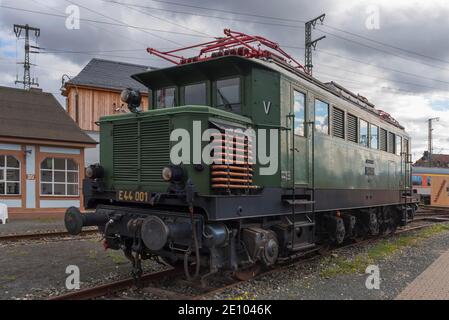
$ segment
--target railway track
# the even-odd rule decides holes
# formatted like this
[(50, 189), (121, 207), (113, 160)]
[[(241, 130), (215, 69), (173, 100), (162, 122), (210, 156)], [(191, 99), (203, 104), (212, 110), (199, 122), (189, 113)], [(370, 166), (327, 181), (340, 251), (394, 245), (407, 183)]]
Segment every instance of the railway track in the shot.
[[(68, 232), (64, 231), (57, 231), (55, 232), (42, 232), (36, 233), (18, 234), (0, 235), (0, 243), (3, 242), (13, 242), (27, 240), (46, 239), (55, 238), (68, 237), (72, 237)], [(86, 230), (81, 233), (81, 236), (85, 236), (98, 233), (98, 230)]]
[[(131, 287), (135, 284), (134, 279), (130, 278), (123, 280), (119, 281), (94, 287), (81, 290), (49, 298), (48, 300), (85, 300), (94, 299), (102, 297), (111, 295), (123, 290), (127, 289)], [(147, 285), (150, 282), (154, 281), (158, 281), (164, 278), (170, 277), (175, 277), (183, 274), (183, 270), (179, 269), (171, 269), (155, 273), (143, 275), (141, 280), (142, 280), (143, 285)]]
[[(196, 291), (193, 295), (170, 290), (158, 285), (163, 279), (168, 279), (172, 282), (177, 280), (185, 282), (182, 278), (184, 274), (182, 269), (171, 269), (142, 276), (143, 287), (140, 292), (166, 299), (177, 300), (199, 300), (206, 299), (246, 282), (246, 280), (235, 280), (222, 283), (220, 286), (213, 286), (207, 287), (193, 286)], [(362, 245), (377, 240), (395, 235), (401, 234), (426, 228), (442, 223), (448, 222), (448, 219), (443, 221), (424, 221), (417, 225), (411, 225), (402, 229), (398, 229), (395, 233), (375, 238), (370, 238), (343, 245), (330, 250), (312, 250), (309, 255), (305, 254), (301, 258), (297, 258), (279, 265), (275, 268), (260, 273), (251, 278), (251, 280), (263, 277), (293, 265), (306, 263), (318, 259), (322, 258), (332, 253), (335, 249), (339, 249)], [(134, 283), (134, 279), (130, 278), (124, 280), (85, 289), (49, 298), (49, 300), (78, 300), (101, 299), (130, 299), (130, 297), (119, 294), (133, 287)]]

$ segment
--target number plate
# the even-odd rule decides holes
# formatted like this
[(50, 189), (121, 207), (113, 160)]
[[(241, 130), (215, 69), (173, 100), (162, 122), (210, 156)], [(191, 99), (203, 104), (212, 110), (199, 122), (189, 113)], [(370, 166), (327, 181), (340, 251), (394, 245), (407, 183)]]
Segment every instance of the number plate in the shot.
[(142, 191), (125, 191), (119, 190), (121, 191), (117, 191), (117, 201), (132, 202), (147, 203), (150, 201), (151, 197), (151, 193)]

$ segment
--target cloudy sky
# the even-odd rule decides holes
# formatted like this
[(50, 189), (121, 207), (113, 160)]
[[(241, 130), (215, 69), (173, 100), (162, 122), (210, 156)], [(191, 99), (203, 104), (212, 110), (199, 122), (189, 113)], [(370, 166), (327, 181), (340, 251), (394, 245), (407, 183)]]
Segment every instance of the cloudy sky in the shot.
[[(322, 81), (333, 80), (366, 97), (379, 108), (389, 113), (401, 122), (413, 136), (413, 151), (415, 160), (427, 147), (427, 119), (437, 117), (441, 120), (434, 125), (434, 153), (449, 153), (449, 110), (449, 18), (449, 3), (444, 0), (394, 0), (363, 1), (357, 0), (280, 0), (271, 2), (259, 0), (189, 0), (146, 0), (0, 0), (0, 85), (13, 86), (17, 71), (22, 72), (15, 62), (23, 59), (23, 39), (17, 42), (13, 30), (13, 24), (28, 24), (42, 29), (38, 44), (42, 49), (40, 55), (31, 57), (35, 66), (32, 73), (45, 91), (54, 93), (61, 100), (59, 90), (63, 73), (74, 77), (88, 61), (94, 57), (160, 67), (168, 64), (144, 52), (147, 47), (167, 49), (209, 40), (222, 34), (224, 28), (265, 36), (281, 44), (285, 49), (303, 63), (304, 49), (304, 22), (321, 14), (327, 14), (323, 25), (318, 25), (312, 34), (315, 39), (325, 34), (326, 39), (320, 41), (314, 54), (314, 75)], [(80, 29), (67, 29), (67, 17), (75, 5), (80, 11)]]

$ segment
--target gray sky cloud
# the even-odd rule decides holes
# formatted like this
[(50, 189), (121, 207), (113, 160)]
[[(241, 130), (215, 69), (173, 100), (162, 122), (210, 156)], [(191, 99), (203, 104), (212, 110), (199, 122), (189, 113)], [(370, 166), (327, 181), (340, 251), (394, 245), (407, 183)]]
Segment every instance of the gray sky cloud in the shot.
[[(314, 55), (314, 75), (323, 81), (334, 80), (367, 97), (380, 108), (390, 113), (404, 124), (413, 137), (415, 158), (426, 148), (427, 131), (426, 122), (427, 117), (440, 116), (441, 120), (435, 127), (435, 150), (449, 153), (449, 135), (444, 129), (449, 123), (449, 43), (446, 39), (449, 28), (449, 3), (443, 0), (425, 1), (411, 1), (403, 0), (391, 1), (321, 0), (311, 1), (287, 0), (272, 2), (253, 0), (235, 1), (174, 0), (170, 1), (102, 0), (89, 1), (81, 0), (2, 0), (0, 10), (0, 85), (13, 85), (16, 73), (16, 40), (11, 28), (14, 23), (30, 24), (41, 28), (40, 46), (46, 49), (37, 58), (38, 66), (34, 70), (44, 90), (58, 94), (62, 74), (75, 75), (93, 57), (157, 66), (168, 64), (145, 53), (145, 47), (170, 48), (210, 40), (210, 36), (220, 36), (224, 27), (265, 36), (285, 46), (286, 50), (303, 62), (304, 33), (303, 22), (322, 13), (326, 13), (325, 25), (314, 30), (314, 37), (326, 35), (326, 39), (320, 42)], [(80, 31), (65, 29), (65, 9), (72, 4), (79, 4), (82, 18)], [(373, 5), (379, 9), (380, 26), (379, 30), (370, 30), (365, 25)], [(19, 43), (19, 59), (23, 54), (23, 43)], [(118, 4), (113, 1), (138, 5), (139, 7)], [(126, 28), (125, 24), (144, 28)], [(206, 10), (201, 7), (213, 8), (221, 11)], [(4, 6), (20, 9), (14, 11)], [(252, 15), (240, 15), (235, 13), (248, 13)], [(271, 20), (265, 16), (279, 17)]]

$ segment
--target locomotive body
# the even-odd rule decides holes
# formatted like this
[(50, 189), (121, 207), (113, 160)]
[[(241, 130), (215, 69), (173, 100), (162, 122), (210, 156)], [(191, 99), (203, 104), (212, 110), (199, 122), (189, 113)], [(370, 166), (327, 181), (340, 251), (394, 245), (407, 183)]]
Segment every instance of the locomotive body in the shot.
[(223, 270), (237, 273), (257, 265), (270, 266), (281, 260), (312, 250), (324, 242), (340, 243), (351, 238), (393, 231), (413, 218), (417, 205), (411, 197), (410, 156), (410, 138), (399, 124), (375, 108), (365, 98), (355, 95), (334, 83), (325, 84), (282, 63), (231, 55), (147, 72), (132, 77), (149, 88), (152, 101), (150, 111), (103, 117), (100, 121), (100, 164), (90, 168), (89, 178), (84, 181), (85, 209), (95, 209), (94, 213), (81, 214), (74, 207), (68, 210), (65, 217), (67, 229), (76, 235), (83, 226), (97, 225), (104, 234), (107, 248), (123, 250), (139, 274), (140, 259), (160, 257), (172, 265), (183, 264), (189, 278), (191, 266), (208, 268), (208, 274)]

